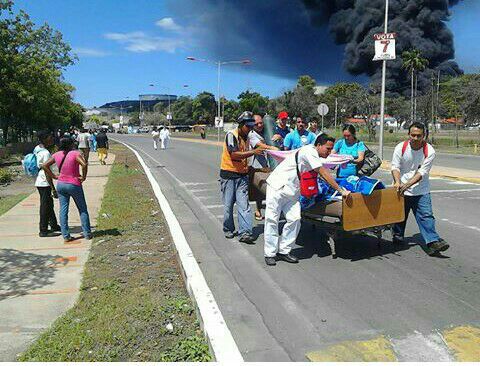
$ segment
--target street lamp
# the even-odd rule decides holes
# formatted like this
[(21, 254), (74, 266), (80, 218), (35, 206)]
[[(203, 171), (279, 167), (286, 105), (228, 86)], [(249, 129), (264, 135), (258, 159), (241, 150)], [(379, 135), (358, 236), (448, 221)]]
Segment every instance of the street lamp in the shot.
[(218, 99), (217, 108), (218, 127), (217, 136), (218, 142), (220, 138), (220, 131), (221, 111), (221, 107), (220, 84), (220, 73), (222, 65), (235, 64), (240, 64), (247, 65), (251, 64), (251, 60), (247, 59), (240, 60), (224, 61), (213, 61), (205, 59), (201, 59), (190, 56), (185, 59), (192, 61), (207, 62), (217, 65), (217, 97)]
[[(385, 105), (385, 95), (386, 73), (386, 64), (387, 62), (384, 58), (382, 66), (382, 76), (381, 97), (380, 120), (380, 126), (379, 149), (379, 157), (383, 160), (384, 135)], [(386, 34), (388, 31), (388, 18), (389, 0), (385, 0), (385, 12), (384, 33)]]

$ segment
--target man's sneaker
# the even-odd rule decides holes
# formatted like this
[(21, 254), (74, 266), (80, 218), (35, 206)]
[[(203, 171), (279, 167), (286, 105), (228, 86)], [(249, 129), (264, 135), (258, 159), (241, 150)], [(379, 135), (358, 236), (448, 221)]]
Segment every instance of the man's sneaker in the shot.
[(58, 225), (56, 226), (51, 227), (51, 231), (58, 232), (62, 231), (61, 230), (61, 227)]
[(274, 257), (265, 257), (265, 263), (269, 266), (275, 266), (276, 264), (276, 258)]
[(239, 239), (239, 241), (248, 244), (254, 244), (255, 240), (254, 239), (251, 235), (245, 234), (243, 234)]
[(230, 239), (234, 238), (235, 236), (235, 234), (231, 232), (226, 232), (224, 233), (225, 237), (225, 238)]
[(289, 263), (297, 263), (299, 262), (298, 258), (297, 258), (289, 253), (290, 254), (282, 254), (278, 253), (277, 255), (277, 259), (285, 261)]
[(441, 240), (429, 244), (429, 247), (437, 252), (441, 252), (445, 251), (449, 248), (449, 244), (447, 244), (443, 239), (439, 239)]

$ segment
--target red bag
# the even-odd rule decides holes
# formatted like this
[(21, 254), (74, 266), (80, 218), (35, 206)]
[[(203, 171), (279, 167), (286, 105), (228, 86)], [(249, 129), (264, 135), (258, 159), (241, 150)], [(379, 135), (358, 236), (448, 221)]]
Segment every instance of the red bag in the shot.
[(300, 191), (301, 195), (307, 198), (311, 198), (319, 194), (318, 185), (318, 173), (313, 170), (300, 174), (298, 163), (298, 157), (299, 151), (297, 151), (295, 155), (297, 174), (300, 184)]

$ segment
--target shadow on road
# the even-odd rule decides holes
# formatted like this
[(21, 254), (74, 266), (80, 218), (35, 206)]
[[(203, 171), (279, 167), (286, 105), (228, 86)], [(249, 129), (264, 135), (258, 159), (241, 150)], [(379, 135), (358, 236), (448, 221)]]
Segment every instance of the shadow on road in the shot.
[(24, 295), (30, 291), (44, 287), (53, 283), (53, 278), (59, 264), (65, 266), (69, 260), (60, 256), (46, 255), (41, 255), (23, 252), (12, 249), (0, 249), (0, 301), (13, 296), (20, 296)]

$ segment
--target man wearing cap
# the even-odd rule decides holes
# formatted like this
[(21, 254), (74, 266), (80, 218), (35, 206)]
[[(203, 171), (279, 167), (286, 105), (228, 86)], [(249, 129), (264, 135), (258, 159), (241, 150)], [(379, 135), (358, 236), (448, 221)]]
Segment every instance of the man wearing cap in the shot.
[(283, 111), (278, 114), (278, 118), (277, 124), (275, 127), (275, 133), (272, 137), (272, 141), (274, 142), (277, 147), (283, 150), (283, 144), (284, 140), (287, 135), (291, 131), (287, 124), (288, 120), (288, 113), (284, 111)]
[(252, 236), (252, 217), (248, 197), (248, 158), (254, 155), (261, 155), (265, 148), (260, 146), (252, 150), (248, 150), (248, 135), (255, 125), (255, 121), (252, 113), (246, 111), (241, 114), (238, 119), (238, 128), (231, 130), (226, 134), (222, 152), (220, 176), (222, 198), (224, 209), (223, 230), (226, 238), (231, 239), (236, 235), (233, 214), (233, 207), (236, 202), (237, 207), (239, 228), (238, 233), (240, 242), (244, 242), (249, 244), (253, 244), (254, 240)]

